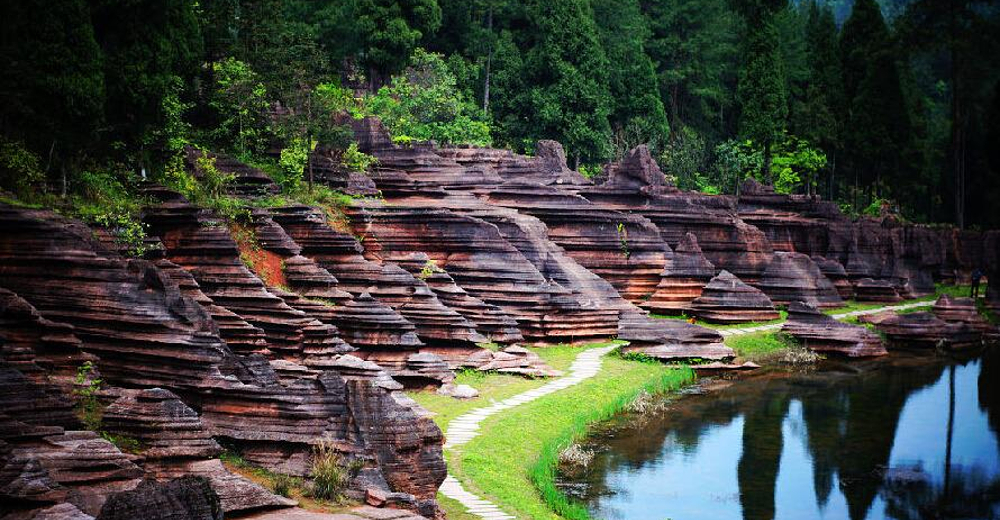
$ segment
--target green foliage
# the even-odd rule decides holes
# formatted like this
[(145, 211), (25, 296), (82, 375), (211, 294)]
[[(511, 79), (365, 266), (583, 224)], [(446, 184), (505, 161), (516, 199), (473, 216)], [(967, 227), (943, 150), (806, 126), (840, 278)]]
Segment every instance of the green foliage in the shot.
[(805, 192), (811, 192), (811, 186), (815, 186), (818, 173), (825, 167), (827, 162), (826, 155), (821, 151), (811, 146), (805, 140), (792, 136), (786, 136), (785, 140), (776, 148), (772, 161), (772, 167), (775, 174), (774, 188), (777, 193), (792, 193), (798, 190), (801, 183), (805, 182)]
[(296, 487), (296, 479), (294, 477), (284, 474), (279, 473), (274, 475), (274, 477), (271, 482), (271, 488), (272, 492), (280, 496), (287, 497), (285, 498), (291, 497), (291, 493), (294, 487)]
[(620, 247), (622, 254), (627, 261), (629, 259), (631, 254), (629, 249), (628, 238), (628, 233), (627, 228), (624, 223), (620, 222), (617, 225), (617, 234), (619, 239)]
[(78, 368), (75, 378), (73, 394), (77, 397), (76, 412), (77, 416), (87, 429), (93, 431), (100, 431), (103, 417), (103, 407), (99, 400), (98, 396), (104, 381), (98, 377), (96, 368), (91, 361), (87, 361)]
[(471, 144), (485, 146), (491, 144), (490, 127), (482, 118), (482, 113), (457, 90), (455, 78), (440, 55), (417, 49), (411, 59), (411, 64), (402, 75), (393, 77), (390, 85), (382, 88), (365, 102), (367, 112), (380, 117), (397, 143), (405, 143), (411, 140), (434, 140), (443, 144)]
[(748, 177), (756, 175), (763, 170), (763, 152), (749, 140), (726, 140), (715, 147), (715, 170), (720, 186), (724, 186), (723, 192), (736, 194), (743, 181)]
[(341, 164), (346, 168), (352, 171), (368, 173), (373, 166), (377, 165), (378, 161), (374, 156), (359, 151), (358, 146), (356, 142), (352, 142), (343, 152), (341, 156)]
[(663, 104), (660, 98), (653, 61), (645, 51), (644, 44), (649, 34), (646, 20), (640, 11), (638, 0), (592, 0), (593, 16), (597, 23), (598, 35), (608, 63), (608, 89), (610, 97), (610, 111), (609, 118), (615, 138), (615, 157), (621, 157), (630, 149), (641, 144), (652, 144), (655, 150), (668, 138), (669, 126)]
[(67, 160), (76, 156), (84, 146), (92, 145), (102, 122), (105, 99), (104, 57), (96, 40), (88, 2), (84, 0), (25, 0), (5, 3), (0, 8), (0, 25), (3, 35), (0, 50), (4, 71), (0, 78), (0, 91), (3, 95), (3, 102), (0, 106), (0, 131), (12, 141), (24, 143), (27, 150), (48, 157), (50, 153)]
[(218, 113), (219, 125), (211, 133), (211, 137), (221, 146), (242, 157), (253, 156), (263, 151), (265, 140), (269, 130), (265, 112), (268, 107), (266, 88), (248, 64), (231, 57), (212, 64), (215, 81), (212, 99), (209, 105)]
[(303, 138), (295, 138), (284, 148), (280, 152), (278, 176), (272, 179), (281, 186), (283, 192), (292, 192), (298, 190), (301, 186), (304, 171), (307, 165), (309, 155), (312, 150), (308, 143)]
[(0, 137), (0, 189), (8, 190), (19, 196), (24, 196), (28, 194), (34, 189), (39, 189), (46, 178), (41, 168), (41, 159), (34, 153), (27, 149), (23, 142), (13, 141)]
[(311, 465), (310, 476), (313, 480), (310, 495), (314, 498), (339, 502), (343, 500), (343, 494), (352, 479), (362, 467), (358, 461), (346, 464), (335, 449), (334, 445), (325, 441), (321, 441), (314, 447)]
[(784, 66), (780, 57), (778, 34), (771, 15), (763, 15), (765, 17), (747, 21), (750, 28), (746, 43), (746, 60), (740, 72), (737, 96), (741, 105), (740, 132), (741, 136), (762, 145), (764, 151), (763, 164), (766, 181), (770, 184), (770, 171), (771, 147), (779, 139), (786, 126), (786, 118), (788, 113)]
[(679, 188), (689, 190), (699, 190), (711, 183), (702, 175), (708, 160), (705, 139), (692, 128), (685, 126), (674, 133), (663, 150), (660, 160), (661, 167), (672, 175), (675, 183)]
[(608, 63), (598, 37), (596, 25), (588, 0), (532, 0), (521, 3), (516, 22), (522, 30), (502, 34), (497, 40), (494, 107), (496, 121), (504, 140), (519, 148), (543, 138), (554, 139), (564, 144), (568, 157), (584, 162), (594, 162), (608, 158), (611, 129), (608, 118), (611, 111), (607, 80)]
[(112, 165), (105, 167), (88, 169), (79, 174), (73, 187), (74, 192), (71, 196), (69, 212), (72, 216), (79, 218), (90, 224), (101, 226), (111, 233), (119, 247), (128, 255), (139, 257), (146, 253), (146, 225), (140, 221), (140, 212), (145, 201), (135, 195), (135, 188), (131, 184), (130, 173), (126, 171), (122, 165)]

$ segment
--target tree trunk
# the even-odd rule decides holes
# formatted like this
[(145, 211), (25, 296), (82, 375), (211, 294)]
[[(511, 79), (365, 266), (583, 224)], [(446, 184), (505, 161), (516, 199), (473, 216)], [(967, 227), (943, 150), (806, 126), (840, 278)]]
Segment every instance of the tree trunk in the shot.
[(965, 195), (964, 127), (964, 119), (963, 108), (960, 97), (961, 95), (959, 54), (957, 47), (957, 15), (955, 1), (949, 0), (950, 12), (949, 29), (950, 35), (949, 50), (950, 54), (951, 98), (951, 147), (953, 173), (955, 180), (955, 223), (959, 229), (964, 229)]
[(493, 52), (493, 9), (490, 5), (487, 16), (487, 28), (490, 40), (489, 48), (485, 70), (484, 90), (483, 101), (483, 109), (484, 113), (488, 113), (489, 108), (490, 94), (491, 64)]
[(773, 186), (773, 183), (771, 167), (771, 143), (769, 139), (764, 145), (763, 170), (765, 181), (767, 185)]

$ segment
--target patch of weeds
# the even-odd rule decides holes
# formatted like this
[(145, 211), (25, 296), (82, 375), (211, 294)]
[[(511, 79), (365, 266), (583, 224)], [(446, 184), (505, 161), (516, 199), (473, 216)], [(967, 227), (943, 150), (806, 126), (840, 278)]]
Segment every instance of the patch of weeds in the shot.
[(353, 461), (346, 463), (332, 444), (321, 440), (314, 448), (310, 475), (313, 481), (309, 494), (314, 498), (336, 502), (343, 501), (344, 493), (351, 481), (361, 469), (363, 464), (359, 461)]
[(585, 471), (593, 461), (596, 452), (584, 448), (578, 443), (575, 442), (558, 453), (558, 468), (561, 473), (569, 475), (579, 475)]
[(438, 266), (434, 260), (428, 259), (424, 264), (420, 272), (418, 273), (417, 277), (422, 280), (426, 280), (432, 276), (436, 273), (443, 273), (444, 271)]
[(74, 381), (74, 388), (73, 393), (77, 398), (76, 414), (87, 430), (100, 431), (103, 417), (103, 407), (98, 398), (98, 394), (103, 384), (103, 380), (97, 377), (97, 370), (91, 361), (87, 361), (78, 368)]
[(619, 240), (620, 246), (620, 250), (627, 261), (630, 257), (631, 253), (629, 249), (627, 228), (623, 222), (619, 222), (617, 225), (617, 233)]

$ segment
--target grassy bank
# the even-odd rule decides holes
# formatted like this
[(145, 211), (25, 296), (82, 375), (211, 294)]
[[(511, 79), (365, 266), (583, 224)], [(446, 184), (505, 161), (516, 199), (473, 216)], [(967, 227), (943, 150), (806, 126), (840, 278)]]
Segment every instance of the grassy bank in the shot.
[(487, 419), (481, 428), (488, 433), (477, 437), (461, 448), (448, 454), (450, 471), (472, 492), (495, 502), (504, 510), (521, 518), (547, 519), (568, 518), (587, 518), (586, 511), (568, 502), (556, 488), (554, 482), (555, 462), (560, 451), (578, 437), (585, 435), (589, 424), (608, 419), (625, 408), (641, 392), (657, 393), (674, 389), (693, 378), (693, 372), (688, 369), (672, 369), (656, 363), (642, 363), (606, 355), (600, 374), (577, 385)]
[[(479, 398), (468, 400), (461, 400), (446, 396), (442, 396), (430, 391), (408, 392), (408, 395), (425, 408), (435, 414), (434, 421), (444, 431), (452, 419), (476, 408), (488, 406), (495, 401), (500, 401), (544, 385), (550, 379), (532, 379), (519, 376), (494, 373), (485, 373), (472, 370), (461, 370), (456, 373), (456, 384), (462, 384), (471, 386), (479, 391)], [(551, 347), (529, 349), (541, 356), (549, 366), (558, 370), (567, 370), (576, 356), (583, 350), (579, 347), (560, 345)], [(594, 347), (608, 345), (604, 343), (587, 346)]]

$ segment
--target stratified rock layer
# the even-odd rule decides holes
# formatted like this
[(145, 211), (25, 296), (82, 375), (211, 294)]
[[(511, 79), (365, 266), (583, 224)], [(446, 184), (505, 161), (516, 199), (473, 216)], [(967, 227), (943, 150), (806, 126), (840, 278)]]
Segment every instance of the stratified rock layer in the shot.
[(683, 239), (674, 250), (672, 258), (667, 260), (656, 289), (649, 299), (641, 303), (640, 306), (653, 312), (665, 314), (677, 314), (689, 309), (691, 302), (702, 294), (703, 289), (716, 274), (715, 268), (705, 257), (694, 234), (686, 233)]
[(864, 327), (841, 322), (821, 312), (811, 305), (795, 301), (788, 307), (788, 318), (781, 330), (791, 335), (813, 351), (852, 357), (874, 357), (888, 354), (878, 335)]
[(717, 323), (733, 323), (775, 320), (780, 317), (771, 300), (761, 291), (744, 283), (739, 278), (724, 270), (706, 285), (701, 295), (690, 303), (691, 312), (696, 316), (706, 321)]

